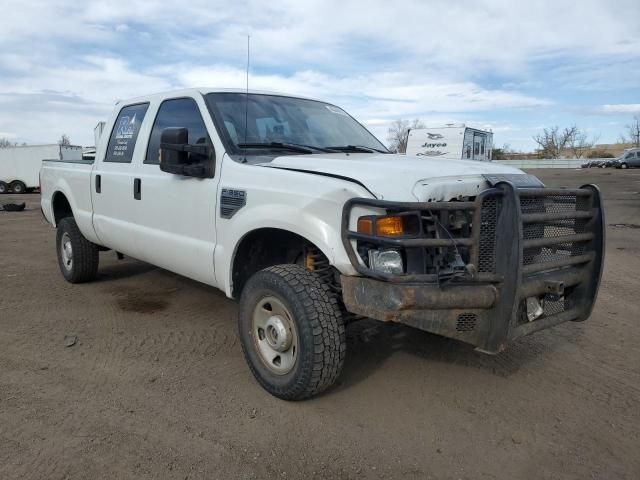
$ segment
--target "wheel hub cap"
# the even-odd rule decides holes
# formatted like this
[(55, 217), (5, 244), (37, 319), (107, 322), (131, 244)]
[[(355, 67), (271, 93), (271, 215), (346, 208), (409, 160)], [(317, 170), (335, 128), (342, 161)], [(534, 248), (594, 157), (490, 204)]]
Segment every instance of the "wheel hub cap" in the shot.
[(64, 266), (67, 270), (71, 270), (73, 263), (73, 253), (71, 241), (70, 237), (68, 233), (64, 233), (61, 240), (61, 253), (62, 261)]
[(298, 341), (295, 323), (288, 309), (281, 300), (271, 295), (260, 300), (255, 307), (252, 318), (252, 335), (257, 352), (264, 365), (275, 374), (283, 375), (291, 371), (295, 365), (298, 352)]
[(284, 352), (291, 346), (291, 331), (286, 328), (282, 319), (277, 316), (272, 316), (267, 321), (265, 333), (266, 340), (270, 347), (279, 352)]

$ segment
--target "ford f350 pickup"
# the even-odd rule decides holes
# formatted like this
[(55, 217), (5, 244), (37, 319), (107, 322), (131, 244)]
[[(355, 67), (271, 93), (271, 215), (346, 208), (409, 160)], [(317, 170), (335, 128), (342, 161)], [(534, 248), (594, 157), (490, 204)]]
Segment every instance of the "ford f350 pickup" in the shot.
[(340, 373), (346, 354), (345, 324), (363, 318), (397, 322), (469, 343), (485, 353), (498, 353), (518, 337), (567, 321), (583, 321), (589, 317), (597, 294), (603, 263), (604, 226), (600, 192), (594, 185), (563, 189), (546, 188), (538, 179), (504, 164), (395, 155), (344, 110), (326, 102), (277, 94), (206, 89), (191, 89), (119, 101), (105, 128), (93, 163), (45, 161), (41, 170), (42, 210), (47, 220), (57, 229), (57, 257), (63, 277), (71, 283), (91, 281), (97, 274), (100, 252), (115, 251), (219, 288), (230, 298), (239, 298), (239, 335), (244, 355), (256, 379), (271, 394), (290, 401), (311, 397), (332, 386)]

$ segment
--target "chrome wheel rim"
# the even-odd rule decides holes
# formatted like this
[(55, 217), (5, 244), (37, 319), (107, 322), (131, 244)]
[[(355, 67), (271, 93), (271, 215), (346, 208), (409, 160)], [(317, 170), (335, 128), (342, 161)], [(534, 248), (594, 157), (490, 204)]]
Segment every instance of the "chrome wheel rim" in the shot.
[(62, 236), (60, 246), (60, 251), (63, 265), (67, 271), (71, 270), (73, 266), (73, 253), (71, 241), (69, 234), (65, 232)]
[(294, 320), (286, 306), (280, 300), (273, 296), (268, 296), (261, 299), (254, 309), (252, 317), (252, 335), (257, 352), (263, 364), (275, 374), (284, 375), (290, 372), (295, 366), (298, 353), (298, 336)]

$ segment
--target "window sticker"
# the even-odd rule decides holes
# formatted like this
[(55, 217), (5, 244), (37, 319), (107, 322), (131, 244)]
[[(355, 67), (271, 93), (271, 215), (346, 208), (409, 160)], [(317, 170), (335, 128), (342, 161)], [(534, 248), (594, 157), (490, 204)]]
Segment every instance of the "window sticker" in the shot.
[(124, 107), (120, 112), (116, 121), (109, 143), (104, 162), (110, 162), (129, 163), (131, 162), (139, 130), (145, 115), (148, 108), (148, 104), (138, 104)]
[(116, 134), (116, 139), (131, 139), (133, 136), (135, 124), (136, 114), (134, 114), (132, 118), (128, 116), (124, 116), (120, 119)]

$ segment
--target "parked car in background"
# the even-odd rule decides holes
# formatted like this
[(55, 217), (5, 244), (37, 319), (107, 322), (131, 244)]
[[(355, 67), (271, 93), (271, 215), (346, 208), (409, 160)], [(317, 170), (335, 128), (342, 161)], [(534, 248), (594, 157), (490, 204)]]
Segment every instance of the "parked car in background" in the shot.
[(595, 303), (603, 262), (604, 227), (599, 189), (591, 184), (572, 189), (546, 188), (539, 179), (506, 164), (390, 154), (384, 145), (343, 109), (325, 102), (277, 94), (209, 89), (188, 89), (118, 102), (99, 140), (94, 162), (43, 162), (41, 205), (44, 216), (56, 229), (56, 252), (61, 273), (71, 283), (91, 281), (98, 272), (99, 252), (110, 249), (216, 287), (240, 301), (238, 320), (240, 344), (256, 380), (273, 395), (293, 401), (318, 394), (337, 381), (346, 355), (345, 323), (367, 318), (392, 321), (466, 342), (486, 353), (498, 353), (519, 337), (568, 321), (586, 321)]
[(622, 169), (640, 167), (640, 148), (634, 148), (625, 150), (623, 154), (619, 158), (615, 159), (615, 163), (614, 164), (616, 168)]
[(55, 159), (69, 161), (82, 159), (82, 146), (61, 146), (57, 144), (49, 144), (47, 145), (35, 145), (8, 147), (0, 149), (0, 193), (24, 193), (39, 187), (39, 173), (43, 159)]

